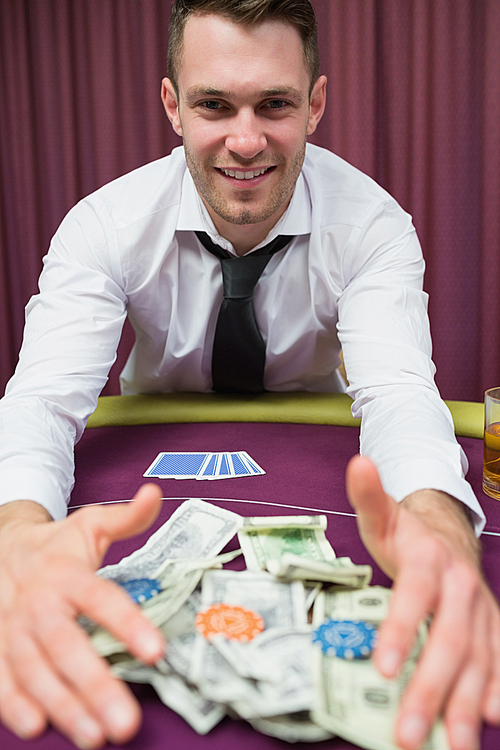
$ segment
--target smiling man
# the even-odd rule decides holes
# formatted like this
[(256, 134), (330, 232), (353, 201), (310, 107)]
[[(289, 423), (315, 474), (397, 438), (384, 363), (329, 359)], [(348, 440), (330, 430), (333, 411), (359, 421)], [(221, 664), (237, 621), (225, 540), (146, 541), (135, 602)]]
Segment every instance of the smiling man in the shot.
[[(279, 21), (249, 26), (231, 24), (221, 16), (202, 14), (191, 17), (184, 30), (181, 62), (178, 77), (163, 80), (162, 97), (166, 111), (176, 133), (182, 136), (186, 161), (197, 190), (219, 234), (230, 240), (237, 253), (241, 254), (257, 246), (276, 224), (287, 208), (303, 165), (307, 136), (314, 132), (325, 107), (325, 76), (315, 79), (312, 88), (311, 71), (303, 64), (297, 67), (297, 61), (303, 55), (300, 35), (294, 28)], [(200, 38), (208, 41), (201, 46), (197, 43)]]
[[(434, 616), (428, 644), (402, 704), (396, 732), (400, 746), (412, 750), (422, 743), (437, 715), (444, 713), (452, 750), (475, 750), (482, 719), (500, 724), (500, 620), (498, 608), (482, 577), (477, 539), (485, 518), (463, 474), (466, 463), (455, 440), (451, 418), (434, 385), (421, 252), (410, 218), (382, 188), (332, 153), (306, 143), (325, 111), (326, 79), (319, 74), (315, 19), (309, 0), (175, 0), (170, 28), (168, 74), (162, 85), (162, 98), (169, 121), (184, 143), (169, 156), (122, 177), (82, 201), (68, 214), (53, 240), (40, 281), (40, 294), (30, 302), (20, 364), (1, 404), (0, 475), (2, 491), (0, 514), (0, 716), (20, 737), (36, 737), (50, 720), (82, 748), (97, 748), (107, 739), (122, 743), (135, 733), (141, 716), (136, 701), (96, 655), (75, 620), (81, 612), (106, 626), (138, 658), (153, 664), (164, 650), (163, 639), (119, 588), (93, 575), (110, 543), (148, 527), (158, 510), (160, 492), (151, 484), (140, 491), (137, 502), (120, 507), (88, 508), (64, 519), (73, 479), (73, 452), (113, 361), (126, 314), (136, 331), (136, 343), (121, 377), (123, 393), (226, 390), (339, 391), (343, 386), (337, 371), (342, 344), (355, 416), (362, 416), (361, 453), (348, 467), (347, 486), (364, 542), (378, 563), (396, 581), (391, 613), (381, 632), (374, 660), (384, 676), (395, 676), (410, 648), (419, 622), (430, 613)], [(228, 289), (244, 283), (236, 268), (249, 268), (254, 275), (251, 294), (244, 295), (245, 358), (223, 359), (233, 344), (219, 326), (224, 307), (228, 326), (241, 318)], [(260, 363), (253, 372), (253, 345)]]

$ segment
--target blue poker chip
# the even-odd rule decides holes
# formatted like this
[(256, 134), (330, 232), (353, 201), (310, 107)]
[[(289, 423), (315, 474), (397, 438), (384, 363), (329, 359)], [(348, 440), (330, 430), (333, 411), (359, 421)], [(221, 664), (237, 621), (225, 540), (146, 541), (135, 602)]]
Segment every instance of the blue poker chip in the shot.
[(328, 655), (351, 660), (356, 659), (368, 658), (371, 654), (375, 645), (377, 636), (377, 628), (371, 623), (364, 621), (336, 620), (328, 619), (313, 632), (313, 641), (321, 646), (323, 652)]
[(155, 579), (142, 578), (140, 579), (132, 579), (127, 581), (119, 582), (119, 585), (123, 587), (135, 602), (142, 603), (150, 599), (161, 591), (161, 586), (159, 581)]

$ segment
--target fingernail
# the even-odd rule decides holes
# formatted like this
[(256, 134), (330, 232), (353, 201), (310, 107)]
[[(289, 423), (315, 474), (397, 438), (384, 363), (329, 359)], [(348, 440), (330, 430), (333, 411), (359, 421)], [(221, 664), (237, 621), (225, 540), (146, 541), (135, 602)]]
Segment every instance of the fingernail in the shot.
[(18, 714), (15, 724), (15, 731), (21, 739), (28, 740), (33, 738), (43, 730), (43, 723), (38, 715), (26, 711)]
[(452, 725), (450, 732), (452, 742), (452, 746), (458, 750), (478, 750), (479, 746), (477, 734), (476, 730), (470, 724), (463, 722)]
[(398, 672), (400, 665), (401, 657), (399, 651), (395, 649), (386, 649), (378, 655), (377, 660), (378, 666), (385, 676), (392, 677)]
[(421, 716), (411, 714), (403, 718), (399, 726), (398, 736), (400, 741), (406, 746), (415, 748), (422, 744), (426, 737), (428, 732), (428, 726)]
[(495, 695), (488, 700), (486, 707), (486, 719), (493, 723), (500, 721), (500, 697)]
[(75, 728), (75, 733), (73, 738), (76, 745), (83, 750), (90, 750), (100, 744), (104, 738), (100, 726), (94, 720), (89, 717), (83, 717), (77, 724)]
[(141, 631), (135, 636), (134, 643), (136, 650), (144, 659), (151, 660), (156, 660), (163, 655), (164, 649), (164, 645), (161, 637), (151, 633), (150, 631)]
[(120, 701), (113, 701), (104, 709), (104, 718), (109, 730), (113, 736), (119, 737), (123, 734), (125, 734), (131, 729), (131, 711)]

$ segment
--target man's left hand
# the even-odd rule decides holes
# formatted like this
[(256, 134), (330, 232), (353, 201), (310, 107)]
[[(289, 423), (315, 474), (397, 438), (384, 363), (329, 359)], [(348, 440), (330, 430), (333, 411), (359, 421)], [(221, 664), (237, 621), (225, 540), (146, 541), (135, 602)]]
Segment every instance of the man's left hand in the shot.
[(368, 458), (354, 457), (347, 468), (347, 490), (350, 501), (358, 516), (358, 527), (363, 542), (379, 566), (395, 581), (389, 615), (380, 630), (374, 661), (381, 673), (390, 679), (395, 676), (410, 651), (419, 623), (431, 613), (433, 617), (427, 642), (414, 675), (403, 697), (396, 729), (396, 742), (406, 750), (416, 750), (424, 741), (437, 717), (443, 714), (452, 750), (477, 750), (482, 720), (500, 725), (500, 610), (482, 575), (478, 542), (461, 504), (443, 492), (423, 490), (398, 503), (384, 492), (376, 469)]

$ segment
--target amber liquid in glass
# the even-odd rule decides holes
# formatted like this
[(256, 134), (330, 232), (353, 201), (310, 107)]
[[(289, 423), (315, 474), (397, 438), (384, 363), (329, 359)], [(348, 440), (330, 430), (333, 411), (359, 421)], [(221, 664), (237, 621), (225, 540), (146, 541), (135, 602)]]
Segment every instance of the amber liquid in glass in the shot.
[(489, 424), (484, 436), (483, 486), (483, 490), (490, 496), (500, 500), (500, 422)]

